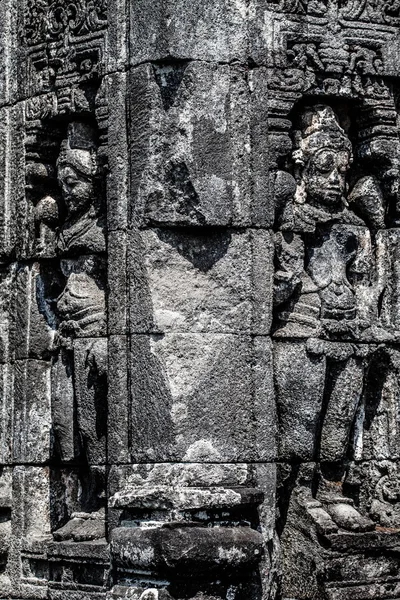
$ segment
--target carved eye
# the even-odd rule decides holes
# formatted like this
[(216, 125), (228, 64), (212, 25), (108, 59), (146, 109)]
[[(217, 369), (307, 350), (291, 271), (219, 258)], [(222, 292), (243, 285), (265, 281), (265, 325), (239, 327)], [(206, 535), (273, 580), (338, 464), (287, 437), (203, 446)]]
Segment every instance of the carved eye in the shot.
[(335, 168), (336, 164), (336, 159), (335, 155), (332, 151), (324, 150), (315, 156), (314, 160), (314, 164), (317, 169), (322, 172), (330, 172)]
[(344, 152), (342, 152), (338, 154), (337, 161), (338, 168), (340, 172), (345, 173), (347, 170), (349, 165), (350, 159), (349, 155)]

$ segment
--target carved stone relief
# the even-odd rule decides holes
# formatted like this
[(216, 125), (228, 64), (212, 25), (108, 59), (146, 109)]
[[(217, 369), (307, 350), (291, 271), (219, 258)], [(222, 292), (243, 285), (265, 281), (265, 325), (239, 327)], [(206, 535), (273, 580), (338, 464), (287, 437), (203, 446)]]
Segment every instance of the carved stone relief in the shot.
[[(278, 214), (276, 241), (274, 344), (274, 372), (278, 422), (279, 455), (282, 462), (281, 503), (284, 561), (287, 567), (283, 585), (287, 594), (307, 598), (330, 597), (331, 588), (342, 594), (341, 582), (355, 578), (351, 571), (337, 580), (331, 575), (329, 565), (337, 560), (334, 552), (318, 551), (312, 531), (332, 542), (343, 532), (353, 533), (355, 539), (364, 539), (366, 553), (377, 543), (368, 539), (369, 531), (378, 537), (386, 526), (395, 536), (398, 532), (396, 467), (389, 460), (397, 454), (392, 445), (398, 437), (395, 412), (397, 403), (397, 350), (398, 328), (395, 313), (387, 313), (387, 299), (396, 285), (390, 257), (396, 254), (397, 230), (391, 227), (397, 222), (397, 200), (389, 162), (397, 160), (398, 139), (394, 139), (390, 159), (371, 169), (371, 156), (379, 160), (379, 132), (367, 142), (352, 144), (348, 132), (364, 127), (356, 113), (337, 104), (336, 111), (327, 104), (315, 103), (298, 109), (292, 132), (293, 148), (290, 160), (295, 193)], [(317, 565), (315, 573), (306, 575), (310, 591), (302, 591), (302, 569), (308, 570), (307, 562)], [(291, 565), (300, 551), (305, 562), (291, 573)], [(378, 582), (363, 583), (366, 593), (376, 593)], [(390, 561), (390, 549), (380, 545), (382, 554)], [(303, 520), (311, 535), (305, 537), (299, 518)]]
[(400, 176), (400, 4), (396, 1), (348, 0), (169, 0), (164, 2), (85, 0), (5, 0), (0, 7), (0, 504), (0, 598), (19, 600), (335, 600), (400, 599), (400, 412)]

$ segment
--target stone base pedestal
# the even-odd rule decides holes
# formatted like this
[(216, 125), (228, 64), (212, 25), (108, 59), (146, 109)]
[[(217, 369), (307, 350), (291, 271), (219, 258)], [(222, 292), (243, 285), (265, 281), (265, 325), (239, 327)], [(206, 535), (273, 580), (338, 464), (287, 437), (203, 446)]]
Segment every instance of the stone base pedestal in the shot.
[(105, 600), (110, 566), (108, 546), (105, 540), (90, 542), (70, 542), (50, 543), (47, 552), (49, 564), (49, 588), (48, 599), (53, 600)]
[(400, 529), (376, 527), (374, 531), (362, 532), (350, 532), (339, 529), (335, 532), (328, 533), (323, 530), (323, 523), (316, 521), (312, 511), (304, 508), (300, 516), (300, 510), (295, 509), (289, 512), (288, 519), (282, 540), (284, 563), (283, 596), (286, 600), (371, 600), (400, 600)]

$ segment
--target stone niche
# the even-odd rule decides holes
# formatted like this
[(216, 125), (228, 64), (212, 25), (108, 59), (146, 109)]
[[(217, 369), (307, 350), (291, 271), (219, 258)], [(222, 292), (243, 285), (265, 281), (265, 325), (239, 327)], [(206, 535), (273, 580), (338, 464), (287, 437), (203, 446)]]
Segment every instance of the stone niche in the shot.
[(400, 68), (400, 3), (386, 0), (2, 0), (0, 12), (0, 600), (400, 600)]

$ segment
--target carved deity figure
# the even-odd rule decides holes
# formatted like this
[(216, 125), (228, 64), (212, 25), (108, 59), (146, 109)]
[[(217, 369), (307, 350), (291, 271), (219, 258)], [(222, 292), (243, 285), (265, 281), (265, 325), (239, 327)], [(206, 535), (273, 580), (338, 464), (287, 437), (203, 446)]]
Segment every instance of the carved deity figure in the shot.
[[(280, 459), (301, 464), (302, 494), (320, 507), (326, 524), (356, 531), (364, 531), (374, 527), (373, 522), (361, 515), (343, 493), (345, 466), (352, 428), (362, 392), (369, 345), (358, 343), (371, 327), (372, 304), (365, 303), (361, 293), (370, 286), (371, 270), (370, 233), (364, 222), (350, 210), (346, 198), (346, 175), (352, 161), (352, 147), (333, 110), (327, 105), (316, 105), (305, 109), (294, 137), (295, 178), (297, 187), (290, 221), (276, 235), (276, 247), (274, 361), (280, 433)], [(311, 489), (315, 492), (316, 477), (318, 482), (317, 500), (312, 498)]]
[(55, 341), (56, 353), (53, 363), (52, 378), (52, 400), (53, 422), (56, 442), (61, 462), (79, 465), (81, 510), (61, 529), (56, 532), (56, 539), (68, 539), (81, 540), (98, 538), (104, 535), (103, 517), (106, 424), (107, 374), (107, 344), (105, 336), (105, 298), (106, 250), (99, 180), (99, 169), (96, 146), (91, 128), (81, 123), (73, 123), (69, 126), (67, 139), (63, 141), (57, 163), (58, 179), (67, 216), (57, 233), (57, 251), (60, 258), (60, 268), (66, 284), (56, 301), (58, 325)]

